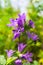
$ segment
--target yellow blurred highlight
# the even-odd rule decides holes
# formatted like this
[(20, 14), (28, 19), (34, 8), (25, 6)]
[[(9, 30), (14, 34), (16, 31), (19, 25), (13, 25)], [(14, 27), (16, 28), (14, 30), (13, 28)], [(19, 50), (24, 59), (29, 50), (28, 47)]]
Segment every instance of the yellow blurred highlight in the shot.
[(38, 42), (37, 41), (36, 46), (40, 46), (41, 44), (42, 43)]
[(40, 35), (42, 35), (43, 37), (43, 31), (40, 31)]
[(42, 57), (39, 61), (40, 65), (43, 65), (43, 59)]
[(38, 27), (42, 29), (43, 27), (42, 25), (38, 25), (40, 26)]

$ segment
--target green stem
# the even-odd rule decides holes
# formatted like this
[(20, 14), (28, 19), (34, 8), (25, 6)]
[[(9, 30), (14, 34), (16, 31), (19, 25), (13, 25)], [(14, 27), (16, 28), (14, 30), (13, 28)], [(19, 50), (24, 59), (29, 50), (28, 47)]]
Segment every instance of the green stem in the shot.
[(30, 46), (30, 44), (33, 42), (31, 41), (30, 40), (28, 44), (27, 42), (27, 45), (24, 51), (22, 52), (25, 53), (27, 51)]

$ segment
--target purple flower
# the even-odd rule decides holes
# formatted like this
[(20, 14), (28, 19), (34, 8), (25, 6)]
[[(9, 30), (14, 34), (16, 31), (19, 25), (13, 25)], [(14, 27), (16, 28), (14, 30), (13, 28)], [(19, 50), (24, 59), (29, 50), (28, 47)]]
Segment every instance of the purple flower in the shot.
[(14, 37), (13, 39), (15, 39), (19, 37), (20, 36), (20, 32), (18, 31), (14, 31), (13, 29)]
[(15, 65), (22, 65), (22, 60), (18, 59), (15, 61)]
[[(18, 57), (14, 62), (15, 62), (15, 65), (22, 65), (22, 59), (29, 61), (27, 62), (32, 62), (32, 58), (30, 57), (32, 57), (32, 53), (28, 53), (28, 52), (24, 54), (21, 53), (26, 46), (26, 44), (20, 43), (18, 45), (18, 52), (20, 52), (18, 55), (19, 59)], [(6, 51), (7, 53), (8, 58), (12, 56), (15, 51), (11, 50), (7, 51), (9, 50)]]
[(20, 30), (20, 32), (24, 32), (24, 28), (23, 26)]
[(10, 19), (11, 24), (6, 24), (9, 26), (13, 26), (14, 28), (19, 27), (23, 27), (25, 22), (26, 17), (24, 12), (21, 16), (19, 13), (19, 17), (14, 20), (15, 19)]
[(34, 33), (26, 32), (28, 36), (28, 38), (30, 38), (35, 41), (39, 39), (37, 35)]
[(33, 33), (31, 35), (32, 40), (34, 40), (34, 41), (39, 39), (37, 35)]
[(31, 20), (29, 20), (29, 26), (33, 28), (35, 28), (35, 25), (33, 21)]
[(15, 62), (15, 65), (22, 65), (22, 59), (29, 61), (27, 62), (32, 62), (32, 53), (26, 52), (28, 53), (22, 54), (21, 53), (26, 46), (26, 44), (20, 43), (18, 45), (18, 51), (20, 52), (19, 57)]
[(15, 39), (19, 37), (22, 32), (24, 32), (24, 25), (26, 17), (24, 12), (21, 16), (19, 13), (19, 17), (14, 20), (15, 19), (10, 19), (10, 21), (11, 23), (6, 25), (11, 26), (15, 27), (14, 28), (13, 30), (14, 36), (13, 40), (14, 39)]
[(26, 46), (26, 44), (21, 43), (19, 44), (18, 45), (18, 51), (20, 52), (24, 51), (23, 50)]
[(26, 16), (24, 12), (23, 14), (18, 14), (18, 15), (24, 22), (26, 20)]
[(23, 58), (30, 62), (32, 62), (32, 58), (30, 57), (32, 57), (32, 53), (26, 52), (28, 53), (23, 54), (22, 57)]
[[(18, 51), (20, 52), (27, 46), (22, 43), (21, 43), (19, 44), (18, 45)], [(15, 51), (11, 50), (7, 51), (9, 50), (6, 50), (8, 58), (12, 56)], [(17, 59), (16, 61), (15, 59), (15, 65), (22, 65), (22, 60), (21, 59)]]
[(26, 18), (26, 16), (24, 12), (21, 16), (21, 14), (17, 15), (19, 16), (17, 19), (19, 29), (20, 28), (24, 27), (25, 22)]
[(10, 27), (14, 26), (12, 27), (16, 28), (18, 27), (18, 23), (17, 20), (11, 19), (10, 20), (11, 23), (6, 25), (8, 25)]
[(28, 36), (28, 38), (31, 38), (31, 33), (30, 32), (26, 32)]
[(26, 16), (24, 12), (21, 16), (19, 13), (18, 24), (20, 27), (24, 26), (25, 20), (26, 20)]
[(20, 28), (22, 29), (19, 28), (15, 30), (13, 30), (14, 38), (12, 39), (15, 39), (19, 37), (22, 32), (24, 32), (24, 28)]
[(8, 58), (12, 56), (15, 51), (11, 50), (6, 50)]

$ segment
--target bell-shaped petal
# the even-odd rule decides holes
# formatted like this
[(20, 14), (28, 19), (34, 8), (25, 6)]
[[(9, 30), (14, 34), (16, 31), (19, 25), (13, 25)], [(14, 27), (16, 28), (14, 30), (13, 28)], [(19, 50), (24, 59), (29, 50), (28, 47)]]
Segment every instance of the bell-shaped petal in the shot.
[(18, 45), (18, 51), (20, 52), (24, 51), (23, 50), (26, 46), (26, 44), (20, 43)]
[(11, 50), (6, 50), (8, 58), (12, 56), (15, 51)]
[(33, 28), (35, 28), (35, 25), (33, 21), (31, 20), (29, 20), (29, 26)]
[(34, 33), (26, 32), (28, 36), (28, 38), (30, 38), (34, 41), (38, 40), (39, 38), (37, 37), (39, 36)]
[(23, 15), (19, 14), (18, 23), (19, 28), (20, 27), (23, 27), (26, 19), (26, 17), (25, 13), (21, 14)]
[(15, 39), (19, 37), (20, 36), (20, 32), (15, 32), (14, 34), (14, 38), (12, 39)]
[(18, 58), (15, 62), (15, 65), (22, 65), (22, 61), (19, 59)]
[(24, 59), (30, 62), (32, 62), (32, 58), (30, 57), (32, 57), (32, 53), (26, 52), (28, 53), (23, 54), (22, 57)]
[(17, 20), (11, 19), (10, 20), (11, 23), (9, 24), (7, 24), (7, 26), (12, 27), (12, 25), (15, 29), (16, 28), (18, 27), (18, 23)]
[(39, 39), (37, 35), (33, 33), (31, 35), (32, 40), (36, 41), (37, 40)]

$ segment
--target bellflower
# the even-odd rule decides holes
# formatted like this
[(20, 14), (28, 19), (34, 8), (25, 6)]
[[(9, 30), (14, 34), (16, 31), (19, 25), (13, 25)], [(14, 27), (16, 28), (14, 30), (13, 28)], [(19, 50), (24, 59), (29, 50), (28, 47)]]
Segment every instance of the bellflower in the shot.
[(15, 51), (11, 50), (6, 50), (8, 58), (12, 56)]
[(36, 41), (37, 40), (39, 39), (37, 35), (33, 33), (31, 35), (32, 40)]
[(34, 41), (38, 40), (39, 39), (37, 35), (34, 33), (27, 32), (28, 38), (30, 38)]
[(21, 52), (22, 52), (22, 50), (26, 47), (26, 43), (25, 46), (22, 42), (21, 44), (18, 44), (18, 51)]
[(22, 57), (23, 58), (30, 62), (32, 62), (32, 58), (30, 57), (32, 57), (32, 53), (26, 52), (28, 53), (23, 54)]
[(33, 28), (35, 28), (35, 25), (33, 21), (31, 20), (29, 20), (29, 26)]
[(21, 27), (23, 27), (25, 23), (26, 17), (25, 13), (24, 12), (21, 16), (19, 13), (18, 24), (18, 26)]
[(22, 32), (24, 32), (24, 28), (19, 29), (19, 28), (15, 30), (13, 30), (14, 38), (12, 39), (15, 39), (19, 37)]
[(30, 57), (32, 57), (32, 53), (28, 53), (28, 52), (24, 54), (21, 53), (26, 46), (25, 44), (21, 43), (19, 44), (18, 45), (18, 51), (22, 54), (19, 54), (19, 58), (15, 61), (15, 65), (22, 65), (22, 59), (23, 59), (29, 62), (32, 62), (32, 58)]
[(10, 26), (14, 26), (14, 28), (17, 27), (23, 27), (25, 22), (26, 17), (24, 12), (21, 16), (20, 14), (18, 15), (19, 17), (14, 20), (15, 19), (10, 19), (10, 22), (12, 23), (6, 25)]
[(20, 32), (17, 30), (13, 30), (14, 37), (12, 38), (14, 39), (18, 38), (20, 36)]
[(31, 38), (31, 33), (30, 32), (26, 32), (28, 36), (28, 38)]
[[(27, 61), (32, 62), (32, 58), (30, 57), (32, 57), (32, 53), (26, 52), (28, 53), (23, 54), (21, 53), (26, 46), (26, 44), (20, 43), (18, 45), (18, 52), (21, 52), (17, 55), (20, 57), (16, 59), (14, 63), (16, 64), (14, 65), (22, 65), (22, 59), (23, 59)], [(7, 53), (8, 58), (12, 56), (15, 51), (11, 50), (7, 51), (9, 50), (6, 51)]]
[(15, 65), (22, 65), (22, 60), (21, 59), (17, 59), (15, 62)]
[(17, 20), (11, 19), (10, 20), (11, 23), (10, 24), (6, 24), (10, 27), (14, 27), (16, 29), (18, 27), (18, 23)]
[(26, 17), (24, 12), (21, 16), (20, 14), (18, 15), (19, 17), (14, 20), (15, 19), (10, 19), (10, 21), (11, 23), (6, 25), (11, 26), (15, 27), (14, 28), (13, 30), (16, 30), (12, 32), (14, 33), (14, 39), (18, 38), (23, 31), (24, 33), (24, 25)]

